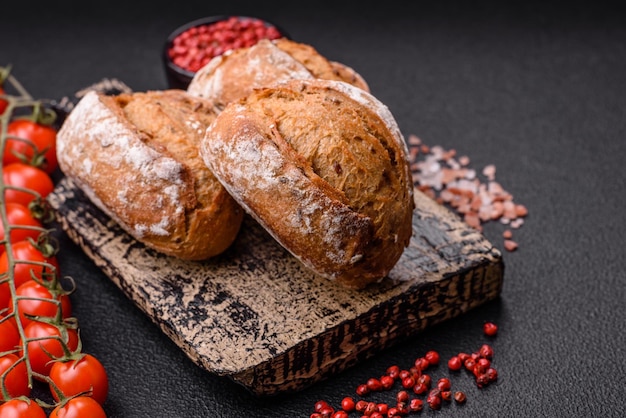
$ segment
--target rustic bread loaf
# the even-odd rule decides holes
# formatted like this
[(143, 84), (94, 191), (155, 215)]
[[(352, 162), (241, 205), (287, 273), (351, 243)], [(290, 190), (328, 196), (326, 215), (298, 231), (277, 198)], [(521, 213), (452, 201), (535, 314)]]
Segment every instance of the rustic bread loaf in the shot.
[(188, 260), (201, 260), (220, 254), (235, 240), (243, 218), (243, 211), (208, 169), (199, 155), (198, 143), (206, 128), (216, 117), (212, 107), (203, 100), (192, 96), (181, 90), (165, 90), (107, 96), (94, 92), (87, 93), (74, 108), (58, 132), (57, 150), (60, 169), (79, 186), (93, 202), (132, 236), (147, 246), (165, 254)]
[(190, 94), (206, 98), (214, 103), (216, 109), (221, 110), (229, 103), (250, 94), (254, 89), (265, 87), (295, 79), (309, 79), (318, 78), (345, 81), (369, 92), (369, 87), (363, 78), (353, 69), (341, 63), (327, 59), (316, 51), (312, 46), (282, 38), (271, 41), (266, 39), (250, 47), (231, 50), (213, 59), (196, 73), (187, 89)]
[(280, 38), (272, 41), (278, 48), (286, 52), (295, 59), (303, 64), (315, 78), (343, 81), (353, 85), (369, 92), (369, 87), (365, 80), (353, 69), (342, 63), (335, 61), (331, 61), (319, 53), (313, 46), (283, 38)]
[(345, 82), (316, 79), (291, 81), (271, 88), (258, 89), (246, 97), (227, 106), (208, 129), (199, 149), (205, 162), (231, 194), (277, 241), (312, 270), (347, 287), (360, 289), (385, 277), (399, 259), (412, 236), (413, 189), (405, 141), (392, 115), (384, 105), (370, 94)]

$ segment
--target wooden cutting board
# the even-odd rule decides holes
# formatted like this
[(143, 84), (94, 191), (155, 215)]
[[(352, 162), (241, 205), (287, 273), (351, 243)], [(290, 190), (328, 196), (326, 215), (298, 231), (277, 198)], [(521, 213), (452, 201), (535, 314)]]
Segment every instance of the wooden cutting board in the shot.
[(428, 327), (454, 317), (497, 297), (502, 289), (504, 267), (501, 253), (481, 234), (464, 223), (453, 213), (416, 190), (416, 207), (413, 220), (413, 237), (409, 246), (387, 279), (363, 291), (347, 290), (314, 275), (278, 244), (251, 218), (247, 218), (236, 241), (228, 251), (217, 258), (204, 262), (183, 261), (156, 253), (131, 238), (114, 222), (95, 207), (69, 179), (63, 178), (49, 199), (64, 230), (123, 292), (171, 338), (196, 364), (212, 373), (232, 379), (259, 396), (297, 391), (347, 368)]

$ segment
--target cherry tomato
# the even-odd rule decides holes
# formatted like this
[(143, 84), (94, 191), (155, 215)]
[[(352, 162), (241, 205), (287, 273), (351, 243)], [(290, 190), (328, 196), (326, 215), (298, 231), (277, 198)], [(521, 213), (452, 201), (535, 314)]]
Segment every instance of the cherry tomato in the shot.
[[(23, 326), (27, 326), (31, 321), (26, 315), (50, 318), (54, 319), (57, 315), (59, 307), (56, 301), (60, 302), (61, 314), (61, 318), (68, 318), (71, 314), (72, 307), (69, 296), (65, 294), (53, 296), (49, 289), (34, 280), (30, 280), (20, 285), (16, 290), (16, 295), (22, 298), (17, 302), (19, 318)], [(13, 304), (11, 300), (9, 303), (9, 312), (13, 312)]]
[[(11, 298), (10, 288), (8, 283), (6, 282), (0, 284), (0, 312), (1, 312), (5, 309), (7, 309)], [(0, 275), (0, 281), (4, 279)]]
[[(8, 107), (8, 103), (6, 100), (2, 99), (0, 99), (0, 115), (2, 115), (6, 109), (7, 105)], [(0, 95), (5, 94), (5, 92), (4, 88), (0, 85)]]
[(20, 338), (17, 326), (15, 320), (13, 316), (10, 317), (0, 318), (0, 352), (15, 350), (18, 345), (20, 341)]
[[(7, 139), (2, 162), (6, 165), (16, 162), (21, 162), (39, 167), (49, 174), (53, 173), (57, 167), (56, 146), (56, 140), (57, 132), (53, 127), (35, 122), (25, 119), (18, 119), (9, 123), (7, 130), (7, 135), (22, 139), (24, 140), (12, 139)], [(44, 157), (42, 161), (32, 158), (37, 155), (41, 155)]]
[[(64, 353), (63, 347), (58, 338), (63, 338), (61, 332), (58, 327), (47, 323), (35, 321), (31, 321), (24, 330), (24, 334), (29, 341), (27, 345), (32, 370), (37, 373), (48, 376), (53, 365), (51, 355), (55, 357), (61, 357)], [(64, 341), (67, 347), (71, 351), (75, 351), (78, 346), (78, 335), (75, 329), (67, 328), (67, 340)]]
[[(19, 228), (22, 226), (43, 228), (42, 223), (38, 220), (34, 218), (30, 210), (25, 206), (21, 204), (13, 202), (7, 202), (5, 206), (8, 224), (12, 227), (10, 234), (10, 242), (13, 243), (31, 238), (36, 241), (43, 230), (39, 230), (27, 228)], [(4, 223), (0, 221), (0, 241), (5, 240)], [(0, 255), (5, 251), (5, 244), (0, 244)]]
[[(16, 355), (11, 353), (0, 357), (0, 376), (4, 376), (4, 383), (9, 395), (13, 398), (20, 396), (30, 396), (30, 391), (27, 367), (25, 361)], [(15, 364), (15, 365), (5, 376), (4, 373)]]
[[(35, 246), (29, 241), (20, 241), (15, 243), (11, 247), (11, 251), (15, 262), (13, 272), (14, 283), (16, 288), (28, 281), (32, 280), (32, 273), (38, 280), (49, 280), (54, 273), (56, 277), (60, 277), (58, 260), (54, 255), (47, 257)], [(0, 275), (9, 272), (9, 262), (7, 253), (5, 252), (0, 255)], [(50, 265), (34, 264), (30, 262), (45, 263)], [(0, 286), (8, 285), (6, 283)]]
[[(52, 367), (49, 375), (51, 379), (57, 387), (67, 398), (76, 395), (82, 392), (92, 391), (91, 396), (99, 403), (103, 405), (107, 398), (109, 385), (108, 376), (104, 367), (98, 359), (91, 355), (87, 354), (78, 359), (65, 362), (55, 362)], [(51, 386), (51, 392), (54, 399), (59, 402), (58, 396)]]
[(106, 418), (106, 415), (101, 405), (91, 397), (85, 396), (77, 396), (79, 397), (72, 398), (65, 404), (59, 404), (50, 414), (49, 418), (82, 418), (86, 417), (93, 418)]
[[(27, 164), (19, 162), (15, 162), (2, 167), (2, 169), (5, 186), (12, 186), (27, 189), (38, 193), (43, 199), (53, 191), (54, 185), (50, 175), (43, 170)], [(5, 191), (5, 202), (15, 202), (20, 203), (26, 206), (35, 199), (36, 195), (26, 191), (7, 188)]]
[(26, 400), (22, 399), (12, 399), (0, 405), (0, 417), (5, 418), (46, 418), (46, 414), (42, 407), (37, 404), (34, 400), (30, 399)]

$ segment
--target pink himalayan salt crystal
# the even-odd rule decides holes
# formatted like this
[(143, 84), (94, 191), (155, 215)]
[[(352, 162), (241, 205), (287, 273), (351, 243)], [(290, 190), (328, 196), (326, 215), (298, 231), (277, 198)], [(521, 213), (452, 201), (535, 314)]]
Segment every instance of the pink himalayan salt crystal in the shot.
[(504, 248), (508, 251), (515, 251), (518, 247), (517, 242), (513, 241), (511, 229), (518, 229), (523, 225), (524, 219), (528, 214), (528, 209), (523, 205), (515, 203), (512, 195), (502, 187), (500, 183), (496, 181), (496, 167), (493, 163), (485, 166), (481, 172), (484, 180), (479, 179), (475, 170), (470, 167), (470, 158), (465, 155), (457, 157), (457, 152), (453, 149), (447, 150), (440, 145), (429, 146), (412, 133), (408, 137), (409, 155), (413, 181), (418, 189), (441, 204), (445, 204), (461, 216), (466, 223), (477, 230), (482, 231), (482, 224), (491, 221), (498, 221), (502, 224), (509, 226), (504, 237)]

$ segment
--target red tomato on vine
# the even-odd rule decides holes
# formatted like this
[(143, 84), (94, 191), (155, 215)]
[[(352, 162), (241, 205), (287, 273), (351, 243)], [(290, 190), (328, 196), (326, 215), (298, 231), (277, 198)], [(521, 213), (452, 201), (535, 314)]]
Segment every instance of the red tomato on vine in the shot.
[(0, 352), (5, 352), (15, 350), (18, 345), (20, 341), (20, 337), (17, 326), (15, 320), (13, 316), (8, 317), (0, 318)]
[(38, 196), (45, 198), (53, 191), (54, 185), (50, 175), (43, 170), (27, 164), (19, 162), (14, 162), (3, 167), (2, 172), (5, 186), (11, 186), (26, 189), (35, 193), (11, 188), (5, 188), (5, 202), (16, 202), (27, 206)]
[[(21, 241), (14, 243), (11, 247), (11, 251), (14, 261), (13, 277), (16, 288), (28, 281), (32, 280), (33, 276), (39, 280), (44, 280), (48, 281), (54, 277), (60, 277), (58, 260), (55, 255), (51, 255), (43, 254), (41, 250), (30, 241)], [(0, 276), (9, 272), (9, 261), (7, 252), (3, 252), (0, 256)], [(5, 282), (0, 287), (7, 285)]]
[[(104, 367), (97, 358), (89, 354), (85, 354), (76, 359), (55, 362), (52, 367), (49, 376), (52, 381), (65, 397), (70, 397), (85, 392), (91, 391), (91, 396), (99, 403), (103, 405), (107, 398), (109, 385), (108, 376)], [(51, 392), (54, 399), (58, 402), (59, 398), (51, 383)]]
[[(61, 318), (68, 318), (71, 314), (72, 307), (69, 296), (65, 294), (57, 295), (53, 295), (49, 289), (33, 280), (29, 280), (21, 285), (16, 290), (16, 295), (21, 298), (17, 303), (17, 311), (21, 322), (23, 326), (27, 326), (31, 321), (26, 315), (55, 319), (61, 308)], [(9, 303), (9, 313), (13, 312), (13, 304), (11, 300)]]
[(79, 396), (71, 399), (66, 403), (58, 405), (50, 414), (49, 418), (82, 418), (86, 417), (93, 418), (106, 418), (106, 415), (101, 405), (91, 397), (85, 396)]
[[(14, 284), (16, 288), (33, 279), (33, 275), (39, 280), (44, 280), (48, 281), (56, 277), (60, 277), (58, 261), (55, 255), (50, 255), (47, 257), (41, 252), (39, 248), (29, 241), (19, 241), (11, 245), (11, 251), (14, 260), (13, 277)], [(9, 283), (5, 281), (0, 284), (0, 310), (8, 307), (11, 297)], [(9, 271), (9, 261), (7, 251), (0, 253), (0, 279), (8, 277)]]
[(2, 309), (7, 309), (11, 298), (10, 288), (8, 283), (6, 282), (0, 284), (0, 311), (4, 310)]
[(12, 399), (0, 405), (0, 417), (15, 418), (46, 418), (46, 414), (42, 407), (37, 404), (34, 400), (30, 399), (26, 400), (22, 399)]
[(0, 358), (0, 376), (10, 369), (4, 377), (4, 386), (7, 390), (9, 395), (13, 398), (21, 396), (29, 396), (31, 390), (29, 386), (28, 372), (27, 369), (26, 362), (15, 354), (6, 354)]
[(24, 330), (25, 337), (30, 340), (27, 345), (31, 367), (33, 371), (42, 375), (48, 376), (53, 364), (54, 357), (61, 357), (65, 354), (61, 340), (65, 344), (67, 349), (71, 352), (77, 351), (78, 343), (78, 335), (76, 330), (71, 328), (66, 328), (67, 334), (64, 340), (61, 330), (57, 326), (43, 322), (31, 321)]
[[(4, 89), (4, 83), (9, 76), (10, 71), (10, 67), (0, 67), (0, 95), (3, 95), (7, 93)], [(0, 115), (2, 115), (6, 109), (8, 105), (8, 102), (4, 99), (0, 98)]]
[(56, 153), (56, 141), (57, 131), (53, 127), (27, 119), (17, 119), (9, 123), (7, 130), (7, 138), (3, 158), (4, 166), (16, 162), (22, 162), (40, 168), (49, 174), (53, 173), (58, 165)]
[[(29, 208), (19, 203), (11, 202), (7, 202), (5, 206), (8, 224), (12, 227), (10, 235), (10, 242), (13, 243), (31, 238), (36, 241), (44, 229), (32, 229), (28, 227), (43, 228), (42, 223), (33, 216)], [(5, 240), (4, 223), (0, 221), (0, 241)], [(0, 244), (0, 255), (4, 252), (5, 248), (4, 244)], [(23, 226), (27, 228), (20, 228)]]
[[(0, 115), (2, 115), (6, 109), (7, 105), (8, 107), (8, 102), (5, 100), (0, 98)], [(0, 95), (6, 94), (4, 88), (0, 85)]]

